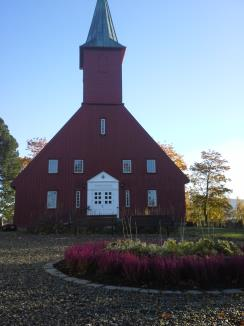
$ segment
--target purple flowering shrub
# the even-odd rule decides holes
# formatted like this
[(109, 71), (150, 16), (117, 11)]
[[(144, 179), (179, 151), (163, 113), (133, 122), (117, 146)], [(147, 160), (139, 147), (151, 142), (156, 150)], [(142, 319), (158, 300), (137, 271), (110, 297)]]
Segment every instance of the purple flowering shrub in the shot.
[(160, 288), (162, 289), (169, 288), (219, 288), (244, 287), (244, 255), (227, 257), (223, 255), (206, 256), (204, 257), (195, 255), (189, 256), (162, 256), (136, 255), (135, 253), (112, 250), (107, 249), (107, 242), (96, 242), (71, 246), (65, 252), (65, 262), (69, 269), (73, 274), (89, 278), (90, 276), (101, 279), (112, 280), (116, 282), (131, 285)]

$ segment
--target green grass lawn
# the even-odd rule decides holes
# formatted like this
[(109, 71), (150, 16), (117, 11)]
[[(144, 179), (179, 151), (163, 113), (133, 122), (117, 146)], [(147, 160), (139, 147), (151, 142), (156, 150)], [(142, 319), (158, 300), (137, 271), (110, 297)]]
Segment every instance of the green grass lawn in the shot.
[[(237, 229), (229, 228), (221, 228), (193, 227), (185, 227), (184, 232), (184, 239), (187, 240), (191, 240), (198, 239), (204, 237), (209, 237), (213, 238), (231, 240), (236, 241), (236, 240), (240, 241), (244, 241), (244, 228), (235, 228)], [(180, 228), (177, 233), (181, 236), (182, 234), (182, 229)]]

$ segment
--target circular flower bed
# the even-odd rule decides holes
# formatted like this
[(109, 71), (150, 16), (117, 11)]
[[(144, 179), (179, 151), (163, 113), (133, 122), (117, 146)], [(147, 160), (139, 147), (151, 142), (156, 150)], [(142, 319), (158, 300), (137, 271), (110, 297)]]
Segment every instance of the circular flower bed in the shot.
[(113, 242), (97, 242), (71, 246), (65, 251), (64, 260), (57, 264), (57, 268), (70, 275), (89, 279), (93, 281), (105, 283), (132, 286), (139, 286), (147, 288), (168, 289), (187, 289), (191, 288), (210, 289), (223, 288), (244, 287), (244, 251), (231, 242), (225, 241), (217, 241), (206, 239), (202, 239), (195, 243), (191, 242), (177, 242), (173, 240), (168, 240), (162, 245), (145, 243), (138, 240), (121, 240)]

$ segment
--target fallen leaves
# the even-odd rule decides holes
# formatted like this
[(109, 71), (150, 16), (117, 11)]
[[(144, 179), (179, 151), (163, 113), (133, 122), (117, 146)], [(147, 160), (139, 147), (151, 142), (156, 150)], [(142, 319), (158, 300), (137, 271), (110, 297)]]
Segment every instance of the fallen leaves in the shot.
[(161, 313), (161, 318), (165, 320), (169, 320), (172, 319), (173, 315), (171, 312), (165, 312)]

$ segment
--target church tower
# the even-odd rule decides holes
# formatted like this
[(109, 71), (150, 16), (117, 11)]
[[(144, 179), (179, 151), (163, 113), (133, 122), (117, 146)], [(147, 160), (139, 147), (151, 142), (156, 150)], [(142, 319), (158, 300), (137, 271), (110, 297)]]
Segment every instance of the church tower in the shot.
[(97, 2), (93, 18), (86, 43), (80, 46), (80, 69), (83, 69), (83, 80), (84, 84), (83, 91), (84, 104), (122, 104), (122, 63), (125, 51), (125, 47), (118, 42), (111, 15), (107, 0), (97, 0)]

